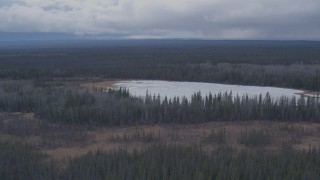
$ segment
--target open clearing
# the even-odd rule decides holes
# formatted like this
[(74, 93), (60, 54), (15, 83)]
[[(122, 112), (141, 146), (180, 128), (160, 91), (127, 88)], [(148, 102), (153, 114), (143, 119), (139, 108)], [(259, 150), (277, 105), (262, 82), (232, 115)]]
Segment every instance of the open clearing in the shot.
[[(157, 143), (176, 144), (188, 146), (193, 145), (197, 146), (209, 151), (221, 146), (229, 146), (239, 150), (246, 148), (260, 147), (272, 151), (278, 151), (285, 144), (290, 144), (294, 149), (299, 150), (313, 148), (320, 148), (320, 124), (303, 122), (275, 122), (257, 121), (235, 122), (214, 122), (199, 124), (177, 125), (172, 124), (150, 125), (138, 125), (134, 126), (109, 128), (103, 127), (75, 127), (41, 123), (33, 114), (13, 113), (2, 113), (0, 116), (0, 128), (1, 140), (8, 139), (19, 139), (35, 146), (47, 154), (52, 158), (57, 160), (61, 160), (83, 155), (91, 151), (99, 150), (113, 151), (123, 147), (129, 151), (144, 149), (153, 144)], [(267, 140), (261, 144), (250, 144), (246, 143), (244, 137), (250, 133), (256, 134), (263, 133), (259, 141)]]

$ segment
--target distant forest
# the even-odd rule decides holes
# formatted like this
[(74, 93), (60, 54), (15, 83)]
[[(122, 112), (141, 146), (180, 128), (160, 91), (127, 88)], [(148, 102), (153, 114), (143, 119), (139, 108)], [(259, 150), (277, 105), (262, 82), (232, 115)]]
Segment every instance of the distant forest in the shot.
[(150, 79), (184, 81), (211, 82), (220, 83), (253, 85), (285, 87), (312, 90), (320, 90), (320, 44), (315, 42), (249, 42), (238, 43), (228, 42), (194, 43), (187, 41), (185, 46), (182, 40), (181, 44), (173, 44), (165, 46), (160, 44), (142, 44), (135, 46), (123, 44), (115, 47), (98, 45), (89, 47), (67, 48), (57, 48), (23, 49), (19, 50), (15, 49), (0, 50), (0, 78), (13, 79), (43, 79), (73, 77), (80, 78), (98, 77), (116, 79)]

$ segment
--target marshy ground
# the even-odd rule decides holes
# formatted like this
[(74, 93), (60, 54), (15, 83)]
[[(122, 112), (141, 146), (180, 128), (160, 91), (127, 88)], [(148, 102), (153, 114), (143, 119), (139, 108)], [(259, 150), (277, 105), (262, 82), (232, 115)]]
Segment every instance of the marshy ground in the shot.
[(281, 149), (283, 145), (290, 145), (293, 149), (300, 150), (312, 148), (320, 148), (320, 124), (316, 123), (298, 122), (275, 122), (257, 121), (235, 122), (214, 122), (199, 124), (188, 124), (184, 125), (170, 124), (148, 125), (141, 125), (121, 127), (114, 127), (110, 128), (106, 127), (73, 126), (67, 125), (47, 124), (38, 119), (31, 113), (2, 113), (0, 116), (1, 127), (0, 131), (1, 135), (1, 140), (10, 139), (17, 139), (29, 143), (44, 152), (50, 157), (54, 159), (61, 160), (83, 155), (91, 151), (100, 150), (112, 151), (120, 148), (127, 149), (128, 151), (145, 149), (151, 145), (159, 143), (174, 144), (189, 146), (191, 145), (200, 147), (204, 150), (213, 150), (221, 146), (227, 146), (235, 148), (239, 150), (243, 149), (260, 148), (272, 151), (277, 151)]

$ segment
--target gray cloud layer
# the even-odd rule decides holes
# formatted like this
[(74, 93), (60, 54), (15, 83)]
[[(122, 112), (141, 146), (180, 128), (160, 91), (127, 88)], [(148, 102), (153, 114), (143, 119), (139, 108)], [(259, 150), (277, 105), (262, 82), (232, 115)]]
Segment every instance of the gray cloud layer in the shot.
[(213, 39), (291, 39), (320, 40), (320, 0), (2, 0), (0, 3), (0, 32), (61, 32), (72, 33), (78, 35), (83, 35), (106, 36), (111, 34), (126, 38), (190, 38)]

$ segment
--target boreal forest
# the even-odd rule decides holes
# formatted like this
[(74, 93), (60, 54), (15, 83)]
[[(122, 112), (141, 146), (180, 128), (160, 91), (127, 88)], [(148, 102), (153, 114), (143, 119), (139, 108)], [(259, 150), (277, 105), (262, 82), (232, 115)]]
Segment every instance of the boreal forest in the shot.
[[(10, 46), (0, 46), (0, 179), (66, 179), (70, 180), (105, 179), (219, 179), (223, 180), (294, 179), (320, 180), (320, 43), (308, 41), (203, 41), (183, 40), (89, 41), (83, 40), (63, 45), (30, 45), (30, 47)], [(199, 90), (190, 95), (169, 97), (160, 93), (144, 92), (145, 96), (137, 96), (131, 92), (133, 87), (119, 87), (119, 83), (134, 80), (161, 80), (161, 82), (191, 82), (264, 88), (269, 87), (301, 92), (276, 98), (272, 93), (255, 92), (257, 95), (241, 94), (226, 90), (216, 93), (204, 93)]]

